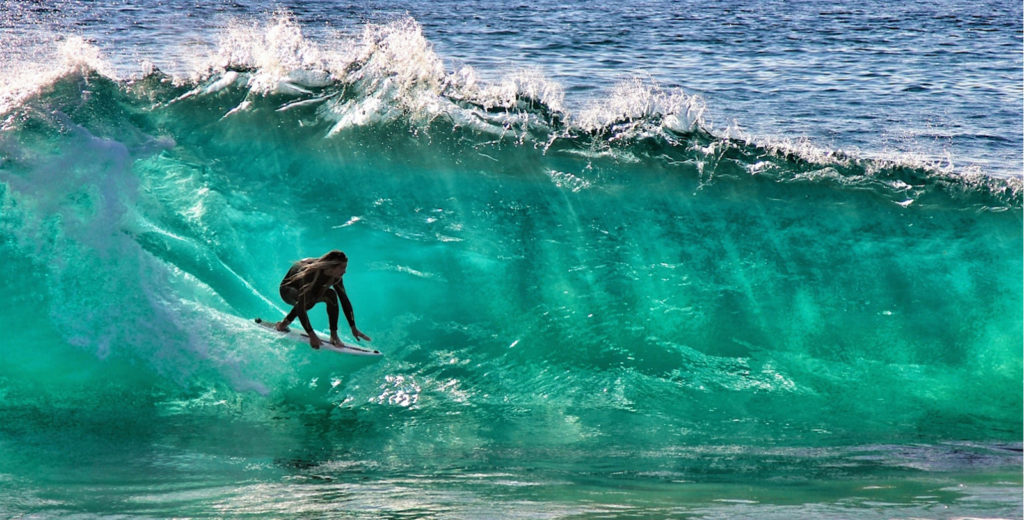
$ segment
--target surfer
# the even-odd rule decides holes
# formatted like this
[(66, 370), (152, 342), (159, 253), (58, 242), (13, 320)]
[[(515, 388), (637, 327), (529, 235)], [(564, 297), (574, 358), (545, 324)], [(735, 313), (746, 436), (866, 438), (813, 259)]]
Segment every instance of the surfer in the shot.
[(283, 320), (275, 325), (276, 330), (283, 332), (289, 332), (288, 326), (297, 316), (310, 341), (311, 348), (319, 349), (321, 341), (314, 331), (308, 319), (307, 311), (317, 303), (322, 302), (326, 304), (330, 327), (331, 343), (338, 346), (343, 345), (337, 334), (339, 311), (338, 303), (339, 299), (354, 338), (360, 340), (373, 341), (356, 327), (353, 309), (344, 287), (342, 278), (346, 271), (348, 262), (347, 256), (341, 251), (333, 250), (318, 258), (306, 258), (298, 261), (293, 264), (280, 284), (280, 294), (282, 299), (293, 308)]

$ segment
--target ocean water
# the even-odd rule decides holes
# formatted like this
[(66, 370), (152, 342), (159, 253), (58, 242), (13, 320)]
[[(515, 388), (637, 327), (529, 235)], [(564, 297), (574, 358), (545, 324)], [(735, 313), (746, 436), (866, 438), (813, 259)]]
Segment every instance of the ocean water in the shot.
[[(618, 2), (284, 2), (0, 2), (0, 345), (0, 517), (20, 518), (1022, 518), (1022, 343), (1024, 339), (1024, 229), (1022, 183), (1022, 9), (1019, 2)], [(339, 248), (351, 258), (345, 281), (359, 324), (383, 358), (349, 358), (280, 339), (250, 322), (284, 315), (276, 286), (292, 261)], [(326, 313), (316, 307), (310, 317), (324, 329)]]

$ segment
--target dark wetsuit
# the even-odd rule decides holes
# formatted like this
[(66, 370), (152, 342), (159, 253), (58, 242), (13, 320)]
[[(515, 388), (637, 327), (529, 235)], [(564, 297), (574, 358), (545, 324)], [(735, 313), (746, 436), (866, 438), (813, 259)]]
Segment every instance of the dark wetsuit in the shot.
[[(350, 327), (355, 327), (354, 314), (352, 306), (344, 288), (342, 278), (334, 280), (319, 272), (309, 274), (303, 277), (292, 278), (299, 270), (317, 259), (307, 258), (294, 263), (280, 284), (280, 294), (285, 303), (294, 306), (284, 320), (285, 324), (290, 323), (297, 317), (308, 335), (313, 335), (313, 329), (308, 318), (307, 311), (317, 303), (322, 301), (326, 304), (330, 327), (332, 335), (336, 333), (339, 314), (338, 303), (340, 301)], [(299, 296), (301, 288), (312, 281), (312, 285), (300, 303)]]

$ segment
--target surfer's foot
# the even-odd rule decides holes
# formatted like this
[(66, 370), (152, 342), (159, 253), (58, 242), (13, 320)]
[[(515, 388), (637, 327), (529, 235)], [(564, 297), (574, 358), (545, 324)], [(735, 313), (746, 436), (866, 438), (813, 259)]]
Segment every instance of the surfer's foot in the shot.
[(286, 333), (290, 332), (290, 330), (286, 325), (281, 322), (280, 322), (275, 325), (275, 329), (281, 332), (285, 332)]

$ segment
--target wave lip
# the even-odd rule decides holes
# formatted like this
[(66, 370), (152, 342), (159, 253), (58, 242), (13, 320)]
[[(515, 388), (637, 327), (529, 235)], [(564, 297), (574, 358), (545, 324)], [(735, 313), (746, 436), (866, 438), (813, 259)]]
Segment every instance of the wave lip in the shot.
[[(332, 40), (330, 48), (305, 38), (295, 20), (282, 13), (266, 24), (235, 25), (191, 78), (171, 78), (153, 69), (143, 78), (121, 80), (114, 78), (96, 49), (80, 39), (70, 39), (61, 46), (63, 55), (73, 55), (47, 74), (31, 78), (19, 76), (6, 82), (0, 98), (7, 129), (15, 129), (36, 99), (44, 111), (75, 100), (50, 98), (59, 84), (77, 83), (78, 104), (100, 95), (99, 101), (127, 105), (140, 112), (174, 110), (176, 116), (217, 107), (225, 124), (236, 115), (275, 112), (265, 124), (306, 133), (310, 115), (328, 145), (333, 138), (360, 128), (387, 134), (403, 128), (413, 136), (448, 135), (469, 139), (475, 149), (497, 141), (540, 149), (545, 155), (608, 156), (627, 163), (648, 162), (661, 168), (689, 171), (703, 182), (765, 178), (780, 182), (815, 183), (847, 190), (874, 190), (905, 207), (925, 203), (938, 194), (984, 210), (999, 211), (1022, 208), (1022, 178), (996, 177), (972, 170), (960, 171), (951, 162), (936, 165), (906, 154), (870, 159), (859, 154), (821, 148), (806, 140), (776, 141), (756, 138), (731, 128), (721, 132), (708, 128), (703, 118), (707, 106), (701, 98), (636, 79), (621, 83), (606, 102), (596, 103), (576, 116), (564, 108), (561, 87), (535, 73), (522, 72), (495, 84), (484, 84), (468, 66), (450, 74), (422, 33), (422, 29), (411, 17), (384, 25), (367, 25), (358, 37)], [(116, 113), (102, 114), (110, 128), (125, 126)], [(91, 78), (111, 85), (103, 90), (90, 85)]]

